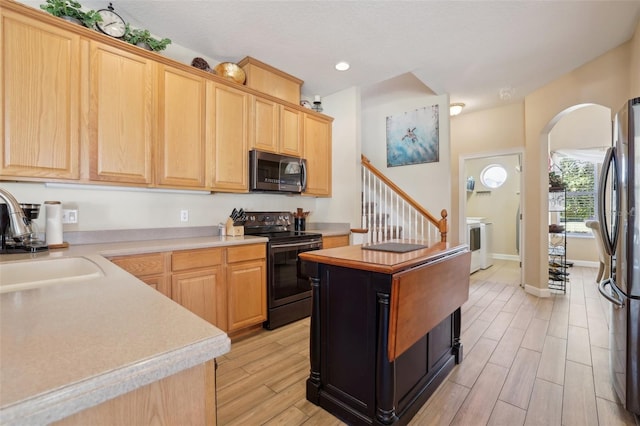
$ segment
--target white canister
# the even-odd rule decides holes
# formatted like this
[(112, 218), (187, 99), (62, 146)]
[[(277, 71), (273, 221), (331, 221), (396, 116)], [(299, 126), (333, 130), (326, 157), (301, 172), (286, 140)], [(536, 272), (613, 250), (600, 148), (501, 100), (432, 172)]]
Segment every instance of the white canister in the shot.
[(62, 205), (60, 201), (45, 201), (46, 224), (45, 233), (46, 245), (57, 245), (63, 243), (62, 208)]

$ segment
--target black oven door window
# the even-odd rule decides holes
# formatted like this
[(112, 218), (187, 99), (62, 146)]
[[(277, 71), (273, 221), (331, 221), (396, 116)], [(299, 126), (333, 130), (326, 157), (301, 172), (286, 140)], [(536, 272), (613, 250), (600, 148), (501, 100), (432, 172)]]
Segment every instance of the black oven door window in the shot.
[(269, 280), (269, 297), (271, 307), (279, 306), (309, 297), (311, 292), (310, 284), (308, 278), (300, 273), (300, 262), (298, 258), (298, 254), (310, 250), (316, 250), (319, 248), (312, 248), (308, 247), (279, 247), (271, 248), (269, 258), (271, 276)]

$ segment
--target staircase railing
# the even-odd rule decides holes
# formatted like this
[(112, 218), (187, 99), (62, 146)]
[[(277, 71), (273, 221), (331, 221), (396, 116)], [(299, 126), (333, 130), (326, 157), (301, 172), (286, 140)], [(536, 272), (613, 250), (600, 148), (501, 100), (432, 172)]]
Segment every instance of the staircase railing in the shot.
[(438, 241), (447, 242), (447, 209), (442, 209), (440, 220), (434, 216), (371, 164), (368, 158), (361, 155), (362, 173), (362, 228), (368, 229), (367, 242), (374, 243), (394, 239), (412, 239), (425, 241), (429, 244)]

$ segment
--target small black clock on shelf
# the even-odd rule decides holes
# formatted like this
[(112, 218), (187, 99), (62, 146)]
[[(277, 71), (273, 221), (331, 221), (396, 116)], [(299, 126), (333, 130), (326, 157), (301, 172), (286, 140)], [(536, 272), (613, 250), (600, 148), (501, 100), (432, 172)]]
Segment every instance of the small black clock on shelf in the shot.
[(96, 23), (98, 30), (105, 34), (115, 38), (123, 38), (126, 32), (126, 24), (123, 18), (115, 12), (111, 2), (107, 9), (98, 10), (97, 13), (101, 16), (102, 20)]

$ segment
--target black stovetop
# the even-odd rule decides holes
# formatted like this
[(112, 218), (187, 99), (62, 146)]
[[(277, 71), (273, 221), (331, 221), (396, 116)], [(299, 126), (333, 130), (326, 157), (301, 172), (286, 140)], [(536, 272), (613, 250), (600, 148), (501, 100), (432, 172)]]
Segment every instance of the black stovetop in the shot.
[(322, 234), (311, 232), (290, 231), (272, 232), (267, 232), (247, 233), (245, 229), (245, 235), (259, 236), (268, 238), (270, 242), (288, 242), (308, 240), (308, 241), (315, 240), (321, 240)]
[(321, 239), (322, 235), (318, 233), (301, 231), (294, 230), (294, 221), (293, 214), (289, 212), (245, 212), (247, 219), (244, 224), (244, 231), (245, 235), (249, 235), (267, 237), (270, 242), (283, 242)]

